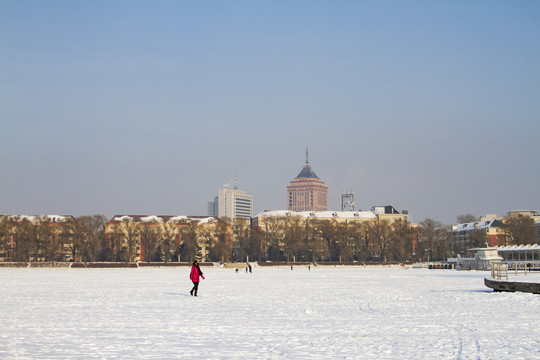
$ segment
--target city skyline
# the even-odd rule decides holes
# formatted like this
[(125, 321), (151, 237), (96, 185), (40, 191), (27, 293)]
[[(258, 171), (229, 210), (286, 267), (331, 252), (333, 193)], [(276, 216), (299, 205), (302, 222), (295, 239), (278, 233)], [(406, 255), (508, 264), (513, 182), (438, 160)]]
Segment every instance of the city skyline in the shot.
[(503, 216), (508, 210), (540, 208), (540, 194), (534, 181), (540, 177), (536, 154), (540, 128), (540, 38), (540, 3), (479, 1), (457, 3), (320, 1), (201, 3), (162, 0), (155, 2), (30, 2), (0, 1), (0, 214), (65, 214), (77, 216), (91, 214), (206, 214), (208, 199), (220, 185), (238, 175), (242, 189), (254, 196), (254, 215), (266, 209), (286, 209), (285, 190), (303, 162), (305, 146), (310, 148), (310, 162), (328, 188), (328, 209), (340, 210), (340, 193), (354, 190), (356, 209), (368, 210), (371, 206), (386, 205), (408, 210), (413, 223), (429, 217), (450, 225), (462, 214)]

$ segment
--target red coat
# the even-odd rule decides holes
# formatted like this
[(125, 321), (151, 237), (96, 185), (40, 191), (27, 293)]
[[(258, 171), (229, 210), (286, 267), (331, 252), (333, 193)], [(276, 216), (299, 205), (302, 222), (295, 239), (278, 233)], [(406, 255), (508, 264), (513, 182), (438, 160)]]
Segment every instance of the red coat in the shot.
[(199, 282), (199, 276), (203, 278), (204, 279), (202, 272), (198, 266), (194, 265), (193, 265), (191, 269), (190, 278), (192, 282)]

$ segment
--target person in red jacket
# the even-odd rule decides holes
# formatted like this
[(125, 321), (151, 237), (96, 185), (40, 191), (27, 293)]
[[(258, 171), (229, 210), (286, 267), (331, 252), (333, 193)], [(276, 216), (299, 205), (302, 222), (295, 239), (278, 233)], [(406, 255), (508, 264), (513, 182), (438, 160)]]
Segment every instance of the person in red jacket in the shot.
[(199, 261), (195, 260), (191, 269), (190, 278), (194, 285), (190, 292), (191, 296), (197, 296), (198, 287), (199, 283), (199, 276), (203, 279), (205, 279), (201, 270), (199, 266)]

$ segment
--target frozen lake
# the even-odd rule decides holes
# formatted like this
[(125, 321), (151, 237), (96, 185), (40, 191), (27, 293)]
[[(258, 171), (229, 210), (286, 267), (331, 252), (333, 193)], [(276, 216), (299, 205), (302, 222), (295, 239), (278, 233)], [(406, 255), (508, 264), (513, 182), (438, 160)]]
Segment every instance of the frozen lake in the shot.
[(489, 272), (462, 272), (446, 270), (346, 267), (305, 267), (255, 268), (251, 274), (232, 269), (202, 268), (206, 278), (200, 283), (199, 297), (190, 297), (189, 267), (118, 269), (0, 268), (0, 358), (31, 359), (151, 359), (186, 358), (211, 359), (517, 359), (540, 359), (540, 296), (526, 293), (495, 293), (484, 286), (483, 279)]

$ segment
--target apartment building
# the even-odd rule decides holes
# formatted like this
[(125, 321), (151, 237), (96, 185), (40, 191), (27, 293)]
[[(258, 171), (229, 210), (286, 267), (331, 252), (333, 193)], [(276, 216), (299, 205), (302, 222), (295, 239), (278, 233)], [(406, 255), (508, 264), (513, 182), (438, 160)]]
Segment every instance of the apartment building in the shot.
[(231, 219), (239, 218), (250, 219), (253, 215), (253, 195), (249, 194), (244, 191), (237, 188), (236, 183), (234, 188), (225, 186), (218, 189), (218, 196), (213, 199), (215, 200), (208, 203), (208, 215), (211, 216), (225, 217)]

